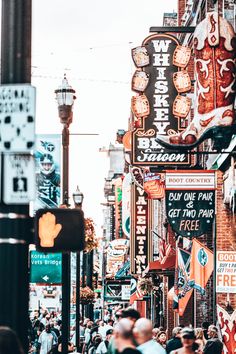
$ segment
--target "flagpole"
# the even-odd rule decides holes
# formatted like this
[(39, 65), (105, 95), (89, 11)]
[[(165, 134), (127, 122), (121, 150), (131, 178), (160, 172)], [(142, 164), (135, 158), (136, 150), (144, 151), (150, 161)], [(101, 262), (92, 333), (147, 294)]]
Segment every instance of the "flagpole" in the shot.
[(196, 322), (197, 310), (196, 312), (197, 308), (196, 293), (196, 289), (194, 289), (193, 296), (193, 320), (194, 328), (198, 327), (197, 326), (197, 322), (196, 324), (197, 320)]

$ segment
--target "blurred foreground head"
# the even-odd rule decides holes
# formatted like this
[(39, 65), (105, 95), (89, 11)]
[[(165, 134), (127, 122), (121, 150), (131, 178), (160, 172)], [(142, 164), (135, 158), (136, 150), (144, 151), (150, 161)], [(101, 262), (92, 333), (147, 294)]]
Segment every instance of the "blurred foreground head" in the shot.
[(134, 326), (134, 330), (133, 331), (136, 342), (140, 345), (152, 339), (152, 332), (153, 328), (152, 323), (151, 321), (145, 318), (141, 318), (137, 320)]
[(0, 326), (0, 353), (3, 354), (24, 354), (24, 352), (19, 339), (14, 331), (8, 327), (2, 326)]

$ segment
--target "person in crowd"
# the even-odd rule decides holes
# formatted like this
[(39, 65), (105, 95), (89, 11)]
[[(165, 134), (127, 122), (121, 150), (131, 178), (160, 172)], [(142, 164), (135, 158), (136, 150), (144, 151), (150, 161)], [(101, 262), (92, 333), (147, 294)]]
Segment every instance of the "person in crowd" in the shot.
[[(74, 351), (74, 347), (73, 343), (69, 342), (68, 343), (68, 353), (73, 353)], [(58, 348), (58, 353), (61, 353), (62, 351), (62, 343), (59, 343)]]
[(181, 337), (182, 347), (176, 350), (171, 351), (170, 354), (192, 354), (197, 353), (198, 348), (198, 344), (195, 342), (196, 338), (195, 334), (194, 329), (188, 327), (184, 327), (181, 331), (180, 333)]
[(122, 318), (126, 318), (130, 320), (130, 321), (134, 323), (135, 322), (140, 318), (140, 313), (136, 310), (132, 308), (129, 307), (127, 308), (126, 309), (122, 311), (121, 316)]
[(102, 319), (101, 318), (101, 307), (97, 307), (99, 308), (95, 308), (94, 313), (94, 321)]
[(54, 344), (58, 344), (55, 342), (55, 338), (51, 331), (50, 325), (48, 324), (46, 324), (45, 329), (40, 335), (38, 340), (38, 344), (39, 354), (47, 354), (52, 348)]
[(104, 310), (104, 317), (103, 318), (104, 322), (106, 322), (107, 324), (107, 322), (111, 317), (111, 315), (109, 311), (108, 310)]
[[(117, 320), (116, 325), (124, 318), (124, 319), (128, 319), (132, 324), (134, 324), (136, 320), (140, 318), (140, 313), (136, 310), (132, 308), (129, 307), (125, 309), (121, 311), (122, 310), (118, 309), (115, 315)], [(108, 349), (108, 354), (117, 354), (117, 350), (114, 336), (113, 336), (110, 341)]]
[(157, 334), (156, 339), (157, 343), (158, 343), (164, 348), (166, 348), (166, 343), (167, 339), (166, 332), (164, 331), (159, 331)]
[(166, 346), (166, 350), (167, 354), (174, 350), (182, 347), (182, 345), (180, 333), (182, 329), (181, 327), (174, 327), (172, 333), (172, 337), (167, 341)]
[(133, 322), (126, 318), (122, 318), (115, 326), (114, 331), (114, 340), (115, 346), (119, 354), (140, 354), (140, 351), (137, 350), (134, 343), (133, 328)]
[(91, 345), (88, 351), (88, 354), (95, 354), (98, 347), (102, 341), (102, 338), (100, 334), (96, 334), (91, 340)]
[(159, 332), (159, 328), (155, 327), (154, 327), (152, 331), (152, 336), (155, 341), (156, 339), (156, 337)]
[(97, 354), (106, 354), (108, 350), (109, 343), (113, 333), (113, 329), (108, 329), (106, 333), (106, 337), (105, 340), (102, 341), (97, 348), (96, 353)]
[(196, 328), (195, 327), (195, 331), (196, 341), (195, 342), (199, 345), (198, 350), (198, 354), (203, 353), (203, 349), (206, 341), (205, 341), (203, 329), (200, 327)]
[(212, 325), (211, 324), (208, 328), (208, 335), (209, 339), (207, 341), (203, 350), (203, 353), (206, 354), (221, 354), (223, 349), (223, 345), (222, 341), (218, 338), (218, 330), (216, 326)]
[(208, 328), (210, 324), (209, 322), (205, 321), (203, 322), (202, 323), (201, 327), (203, 330), (203, 332), (205, 340), (209, 339), (208, 338)]
[(21, 344), (19, 339), (14, 331), (10, 328), (6, 326), (0, 326), (0, 353), (3, 354), (24, 354), (24, 352)]
[(102, 337), (103, 340), (105, 340), (106, 336), (106, 329), (104, 321), (100, 321), (99, 323), (98, 332)]
[(166, 354), (165, 350), (160, 344), (153, 340), (152, 335), (152, 322), (148, 319), (144, 318), (140, 318), (135, 322), (133, 332), (135, 341), (138, 344), (137, 349), (143, 354), (157, 353), (160, 354)]

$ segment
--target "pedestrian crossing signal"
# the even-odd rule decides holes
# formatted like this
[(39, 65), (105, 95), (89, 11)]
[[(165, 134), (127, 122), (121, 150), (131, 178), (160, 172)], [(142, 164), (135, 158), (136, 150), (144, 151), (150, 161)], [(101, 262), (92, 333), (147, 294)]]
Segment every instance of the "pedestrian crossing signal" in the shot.
[(84, 216), (82, 211), (77, 209), (40, 209), (36, 212), (35, 219), (35, 238), (36, 250), (43, 252), (69, 252), (67, 251), (75, 252), (80, 251), (84, 249)]

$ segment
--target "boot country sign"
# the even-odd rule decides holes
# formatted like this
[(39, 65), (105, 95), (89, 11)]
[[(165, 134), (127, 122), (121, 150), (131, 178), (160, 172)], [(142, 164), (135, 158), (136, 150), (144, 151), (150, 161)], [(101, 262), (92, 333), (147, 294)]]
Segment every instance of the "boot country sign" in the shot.
[(166, 171), (166, 211), (168, 220), (174, 232), (184, 237), (192, 238), (200, 236), (210, 230), (215, 216), (215, 176), (214, 172), (208, 171), (181, 171), (177, 172), (171, 171)]

